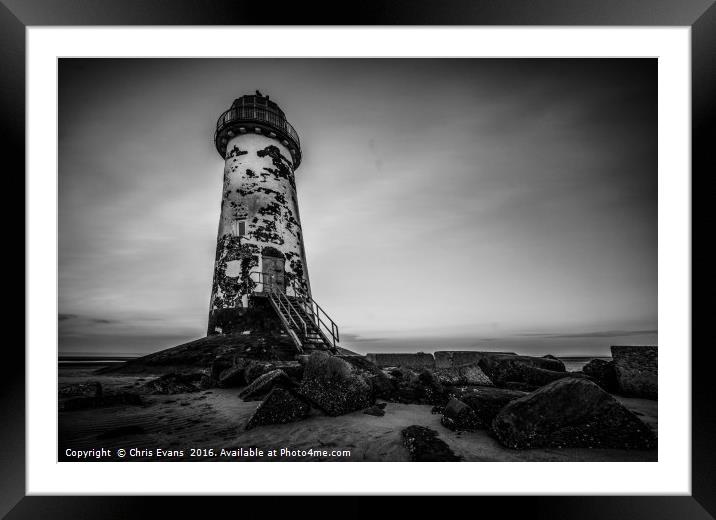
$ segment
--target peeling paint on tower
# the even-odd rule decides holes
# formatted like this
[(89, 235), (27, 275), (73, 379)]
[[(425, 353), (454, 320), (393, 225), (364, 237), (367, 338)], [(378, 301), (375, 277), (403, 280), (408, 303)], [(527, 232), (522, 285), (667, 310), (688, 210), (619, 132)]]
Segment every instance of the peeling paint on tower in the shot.
[(225, 160), (221, 207), (209, 318), (209, 334), (228, 333), (221, 317), (233, 313), (240, 315), (248, 305), (248, 297), (253, 293), (263, 291), (262, 275), (268, 264), (273, 271), (283, 262), (282, 278), (288, 295), (296, 285), (310, 294), (310, 289), (296, 193), (295, 170), (300, 163), (301, 153), (298, 137), (279, 107), (265, 96), (252, 95), (239, 98), (219, 120), (215, 137), (217, 149)]

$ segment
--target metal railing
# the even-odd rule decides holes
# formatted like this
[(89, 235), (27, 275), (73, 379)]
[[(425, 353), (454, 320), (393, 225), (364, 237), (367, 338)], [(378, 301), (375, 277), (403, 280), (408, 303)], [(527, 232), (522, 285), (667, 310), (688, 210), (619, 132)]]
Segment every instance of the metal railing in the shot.
[(317, 327), (319, 332), (331, 343), (333, 348), (336, 349), (336, 343), (340, 342), (338, 326), (315, 300), (310, 296), (306, 294), (299, 301), (304, 311), (312, 320)]
[(268, 108), (256, 105), (243, 105), (230, 108), (221, 114), (217, 121), (215, 137), (228, 125), (236, 121), (240, 121), (266, 123), (280, 131), (295, 142), (296, 146), (300, 149), (300, 142), (298, 134), (292, 125), (287, 121), (285, 117), (275, 111)]
[(303, 332), (304, 336), (308, 334), (308, 328), (306, 322), (303, 318), (300, 313), (293, 305), (286, 294), (276, 286), (272, 286), (269, 292), (269, 297), (273, 302), (286, 321), (292, 324), (294, 329)]
[[(303, 334), (307, 333), (307, 325), (295, 306), (300, 307), (304, 315), (309, 318), (325, 341), (335, 349), (336, 344), (340, 342), (339, 329), (337, 325), (321, 306), (301, 287), (294, 282), (283, 288), (281, 284), (274, 283), (273, 276), (269, 273), (254, 271), (248, 274), (257, 284), (256, 291), (265, 293), (276, 302), (280, 310), (287, 313), (287, 321), (295, 326), (297, 330), (303, 330)], [(295, 313), (302, 326), (300, 329), (297, 322), (292, 317), (291, 312)], [(289, 296), (295, 297), (295, 302), (291, 302)], [(288, 294), (289, 290), (292, 294)]]

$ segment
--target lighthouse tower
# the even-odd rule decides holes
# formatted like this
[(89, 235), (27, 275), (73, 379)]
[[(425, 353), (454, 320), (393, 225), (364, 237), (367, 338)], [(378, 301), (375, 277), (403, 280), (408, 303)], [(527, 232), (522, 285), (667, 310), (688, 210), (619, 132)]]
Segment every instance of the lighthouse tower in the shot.
[(337, 326), (312, 299), (294, 176), (302, 157), (299, 136), (288, 122), (284, 113), (274, 101), (256, 91), (255, 95), (242, 95), (218, 118), (214, 139), (217, 151), (224, 160), (222, 197), (207, 335), (236, 333), (260, 327), (269, 328), (278, 324), (291, 338), (299, 351), (309, 348), (323, 348), (334, 350), (338, 335)]

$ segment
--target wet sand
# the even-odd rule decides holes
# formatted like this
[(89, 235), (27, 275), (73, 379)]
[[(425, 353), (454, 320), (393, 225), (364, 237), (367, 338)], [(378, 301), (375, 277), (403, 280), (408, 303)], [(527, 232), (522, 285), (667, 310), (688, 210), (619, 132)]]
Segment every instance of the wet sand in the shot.
[[(244, 402), (238, 396), (240, 389), (217, 389), (173, 395), (145, 395), (145, 406), (127, 405), (76, 411), (59, 411), (59, 461), (116, 461), (252, 461), (296, 461), (319, 460), (342, 461), (408, 461), (408, 453), (402, 444), (400, 431), (407, 426), (420, 425), (433, 428), (455, 453), (467, 461), (657, 461), (657, 450), (637, 451), (602, 449), (551, 449), (513, 450), (505, 448), (485, 431), (456, 433), (440, 425), (440, 415), (431, 413), (432, 406), (394, 403), (387, 403), (384, 416), (378, 417), (357, 412), (338, 417), (327, 417), (315, 411), (306, 419), (291, 424), (263, 426), (245, 432), (245, 426), (259, 402)], [(96, 368), (60, 368), (60, 385), (99, 380), (106, 393), (135, 390), (153, 375), (133, 376), (95, 375)], [(620, 401), (656, 431), (657, 423), (657, 401), (617, 397)], [(351, 455), (309, 454), (294, 456), (277, 454), (269, 457), (266, 451), (283, 449), (320, 451), (349, 450)], [(111, 453), (111, 457), (78, 459), (64, 455), (66, 450), (89, 450), (107, 448)], [(221, 448), (228, 450), (256, 448), (264, 450), (264, 456), (219, 456)], [(136, 456), (117, 457), (117, 449), (125, 449), (128, 454), (132, 448), (145, 451)], [(158, 449), (183, 451), (181, 456), (157, 456)], [(215, 457), (202, 450), (214, 449)], [(192, 449), (200, 451), (192, 456)]]

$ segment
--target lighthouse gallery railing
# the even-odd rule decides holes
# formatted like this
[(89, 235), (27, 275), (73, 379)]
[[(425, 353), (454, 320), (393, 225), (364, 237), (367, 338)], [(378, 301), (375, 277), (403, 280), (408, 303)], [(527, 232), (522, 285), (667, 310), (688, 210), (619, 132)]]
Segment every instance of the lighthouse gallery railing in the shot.
[(220, 132), (228, 125), (236, 121), (257, 122), (267, 123), (283, 132), (294, 141), (300, 148), (300, 142), (298, 134), (291, 124), (287, 121), (285, 117), (278, 113), (265, 107), (257, 105), (243, 105), (228, 109), (218, 118), (216, 127), (215, 136)]

